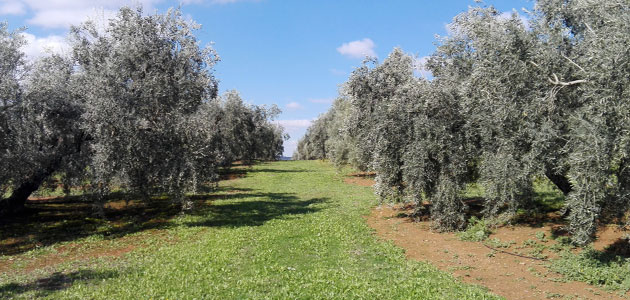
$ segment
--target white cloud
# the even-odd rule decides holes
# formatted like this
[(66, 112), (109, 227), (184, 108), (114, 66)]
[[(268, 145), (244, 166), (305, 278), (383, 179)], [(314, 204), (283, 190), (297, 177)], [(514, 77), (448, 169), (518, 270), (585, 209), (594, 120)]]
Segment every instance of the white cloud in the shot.
[(9, 0), (7, 1), (0, 1), (0, 15), (19, 15), (23, 14), (27, 11), (26, 10), (23, 3), (19, 1), (15, 1)]
[(318, 99), (309, 99), (308, 101), (312, 103), (323, 104), (330, 104), (334, 102), (334, 99), (332, 98), (320, 98)]
[(365, 38), (361, 40), (352, 41), (347, 43), (342, 44), (337, 50), (341, 54), (353, 58), (365, 58), (366, 56), (373, 57), (377, 57), (377, 56), (374, 50), (375, 44), (370, 38)]
[(55, 35), (51, 35), (43, 38), (39, 38), (34, 35), (27, 33), (22, 33), (27, 43), (22, 49), (26, 55), (29, 60), (33, 60), (40, 57), (55, 53), (59, 54), (64, 53), (69, 53), (70, 49), (65, 38), (61, 36)]
[(95, 10), (88, 8), (86, 9), (62, 9), (48, 10), (37, 12), (32, 18), (28, 20), (28, 23), (47, 28), (66, 28), (72, 25), (76, 25), (88, 20)]
[(284, 149), (283, 156), (288, 157), (292, 157), (293, 153), (296, 151), (298, 142), (300, 140), (296, 139), (293, 139), (293, 138), (284, 142), (283, 147), (284, 145)]
[[(132, 6), (141, 5), (147, 13), (154, 10), (156, 4), (165, 0), (0, 0), (0, 15), (11, 15), (24, 14), (28, 12), (32, 13), (32, 17), (26, 21), (31, 24), (48, 28), (66, 28), (71, 25), (76, 25), (87, 20), (96, 12), (100, 12), (104, 11), (107, 15), (114, 15), (118, 8), (125, 5)], [(195, 3), (226, 4), (241, 2), (258, 2), (261, 0), (179, 0), (179, 3), (183, 5)]]
[(300, 103), (296, 102), (291, 102), (286, 105), (286, 107), (289, 109), (302, 109), (303, 107)]
[(104, 12), (108, 15), (113, 15), (118, 8), (125, 5), (141, 5), (147, 11), (152, 11), (155, 4), (163, 0), (92, 0), (88, 1), (66, 0), (0, 0), (0, 15), (32, 13), (32, 17), (26, 21), (31, 24), (48, 28), (66, 28), (71, 25), (76, 25), (86, 20), (96, 12)]

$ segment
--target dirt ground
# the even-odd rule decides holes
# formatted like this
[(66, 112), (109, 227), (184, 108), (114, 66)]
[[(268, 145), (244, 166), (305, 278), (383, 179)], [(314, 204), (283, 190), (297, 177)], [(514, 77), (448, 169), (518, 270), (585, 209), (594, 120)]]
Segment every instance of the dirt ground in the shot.
[(356, 173), (348, 175), (344, 180), (344, 182), (348, 184), (352, 184), (362, 186), (372, 186), (374, 183), (374, 179), (375, 173), (367, 172), (358, 172), (360, 173)]
[[(417, 222), (406, 216), (412, 211), (407, 207), (383, 205), (375, 208), (367, 219), (368, 224), (376, 230), (376, 234), (383, 239), (390, 240), (405, 250), (406, 256), (410, 259), (427, 262), (443, 270), (451, 273), (462, 281), (487, 287), (492, 292), (508, 299), (547, 299), (551, 298), (570, 299), (624, 299), (616, 293), (606, 291), (601, 288), (581, 282), (561, 280), (562, 276), (551, 271), (546, 266), (549, 261), (526, 254), (535, 247), (526, 247), (528, 241), (541, 241), (537, 236), (542, 232), (548, 237), (557, 232), (558, 224), (548, 223), (543, 226), (531, 226), (523, 225), (502, 227), (495, 230), (489, 239), (495, 239), (513, 246), (506, 248), (487, 246), (480, 242), (461, 241), (454, 233), (439, 233), (431, 230), (429, 221)], [(619, 240), (622, 234), (611, 227), (604, 227), (598, 233), (598, 240), (593, 245), (595, 249), (603, 249)], [(344, 179), (345, 183), (365, 186), (374, 185), (372, 174), (358, 173), (349, 175)], [(557, 255), (551, 251), (543, 251), (542, 255), (553, 258)], [(554, 240), (545, 240), (546, 247), (553, 244)], [(630, 299), (630, 292), (624, 296)]]
[[(485, 286), (491, 291), (508, 299), (538, 299), (553, 298), (576, 299), (622, 299), (619, 295), (585, 283), (572, 281), (566, 282), (558, 281), (562, 276), (549, 271), (546, 267), (547, 261), (534, 258), (527, 254), (531, 248), (518, 246), (533, 240), (540, 241), (537, 237), (543, 231), (547, 237), (557, 228), (558, 224), (548, 223), (541, 227), (535, 227), (524, 225), (497, 228), (490, 237), (514, 245), (508, 248), (490, 248), (482, 243), (461, 241), (454, 233), (438, 233), (431, 230), (429, 221), (415, 222), (406, 215), (411, 212), (409, 207), (391, 206), (383, 205), (375, 208), (367, 219), (368, 224), (376, 230), (376, 234), (383, 239), (390, 240), (405, 250), (406, 256), (410, 259), (428, 262), (442, 270), (453, 274), (462, 281)], [(73, 242), (57, 248), (55, 252), (24, 260), (20, 264), (24, 265), (22, 272), (27, 272), (52, 266), (68, 261), (81, 260), (98, 257), (106, 257), (114, 259), (134, 250), (150, 236), (163, 235), (163, 231), (158, 229), (150, 229), (146, 235), (121, 237), (115, 245), (105, 246), (105, 240), (100, 247), (84, 248)], [(621, 234), (612, 227), (606, 227), (600, 230), (594, 248), (603, 249), (619, 240)], [(370, 187), (374, 182), (371, 173), (357, 173), (345, 178), (346, 183)], [(126, 203), (122, 201), (113, 201), (107, 204), (111, 211), (125, 211), (135, 207), (134, 203)], [(0, 261), (0, 272), (8, 272), (16, 269), (11, 267), (15, 262), (11, 260)], [(22, 242), (14, 238), (8, 238), (3, 240), (0, 246), (10, 248), (9, 244)], [(37, 199), (42, 202), (51, 202), (48, 206), (58, 205), (52, 199)], [(550, 251), (543, 253), (552, 258), (556, 255)], [(172, 242), (172, 237), (163, 236), (165, 240)], [(546, 247), (555, 242), (548, 239)], [(626, 293), (626, 298), (630, 298), (630, 293)], [(83, 208), (78, 206), (74, 210)]]
[[(549, 271), (545, 266), (546, 261), (522, 257), (493, 250), (478, 242), (460, 241), (454, 233), (437, 233), (430, 230), (430, 221), (415, 222), (407, 218), (399, 217), (401, 211), (393, 207), (382, 206), (376, 208), (368, 218), (368, 224), (375, 229), (378, 236), (391, 241), (405, 250), (406, 256), (410, 259), (428, 262), (442, 270), (450, 272), (463, 281), (488, 287), (491, 291), (508, 299), (536, 299), (572, 297), (576, 299), (621, 299), (617, 294), (608, 292), (600, 288), (580, 282), (558, 282), (561, 276)], [(534, 239), (537, 232), (543, 231), (550, 235), (551, 226), (536, 228), (515, 226), (500, 228), (489, 238), (497, 238), (503, 241), (512, 241), (517, 244), (530, 239)], [(597, 248), (603, 248), (607, 241), (611, 243), (620, 235), (610, 228), (603, 233), (607, 237), (595, 244)], [(513, 249), (505, 249), (506, 252), (513, 253)]]

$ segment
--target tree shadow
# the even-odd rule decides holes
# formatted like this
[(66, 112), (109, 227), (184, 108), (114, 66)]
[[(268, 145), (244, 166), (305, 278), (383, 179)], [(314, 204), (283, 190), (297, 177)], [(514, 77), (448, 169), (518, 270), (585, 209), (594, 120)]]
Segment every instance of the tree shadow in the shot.
[[(205, 220), (189, 222), (185, 225), (192, 226), (223, 227), (259, 226), (270, 220), (290, 216), (313, 213), (321, 210), (315, 205), (327, 202), (329, 198), (315, 198), (308, 200), (301, 200), (292, 194), (284, 193), (251, 193), (247, 194), (239, 193), (224, 195), (211, 195), (208, 200), (214, 201), (214, 205), (207, 206), (203, 209), (197, 211), (193, 214), (203, 216)], [(217, 201), (222, 199), (227, 200), (239, 199), (242, 198), (253, 198), (258, 199), (263, 198), (264, 200), (241, 201), (224, 203)]]
[(289, 170), (281, 169), (261, 168), (258, 168), (254, 169), (248, 170), (248, 173), (295, 173), (312, 172), (311, 170), (305, 169), (293, 169)]
[(347, 174), (346, 177), (350, 177), (367, 178), (372, 178), (372, 179), (376, 177), (376, 172), (356, 172), (358, 173)]
[(254, 174), (257, 173), (291, 173), (312, 172), (307, 169), (297, 169), (287, 170), (268, 168), (257, 168), (242, 166), (238, 167), (234, 167), (226, 168), (219, 170), (219, 176), (220, 180), (231, 180), (246, 177), (250, 173)]
[(603, 252), (603, 253), (608, 255), (609, 256), (617, 256), (622, 257), (626, 259), (630, 258), (630, 238), (625, 237), (627, 238), (621, 237), (623, 238), (619, 238), (614, 242), (606, 247)]
[[(561, 193), (554, 191), (535, 191), (525, 202), (524, 207), (517, 210), (516, 214), (512, 214), (508, 212), (508, 207), (503, 207), (498, 216), (501, 217), (501, 213), (505, 213), (504, 215), (506, 224), (513, 225), (523, 225), (535, 228), (539, 228), (550, 224), (559, 231), (557, 235), (564, 235), (561, 231), (567, 223), (562, 212), (564, 205), (565, 197)], [(481, 196), (463, 196), (459, 199), (464, 207), (463, 211), (465, 220), (469, 220), (473, 217), (481, 219), (488, 217), (485, 212), (486, 204), (486, 199)], [(432, 204), (427, 202), (410, 204), (400, 208), (401, 212), (396, 215), (400, 218), (410, 218), (416, 221), (432, 221), (431, 210)]]
[(10, 283), (0, 286), (0, 297), (7, 299), (12, 298), (31, 291), (36, 291), (35, 298), (44, 297), (54, 292), (66, 289), (73, 285), (77, 281), (84, 281), (101, 280), (113, 278), (120, 274), (116, 271), (104, 271), (81, 270), (65, 274), (60, 272), (56, 272), (46, 277), (37, 279), (26, 283)]
[(119, 193), (118, 197), (110, 197), (104, 208), (105, 219), (95, 216), (93, 203), (79, 196), (73, 196), (32, 200), (27, 201), (26, 209), (21, 213), (0, 220), (0, 255), (13, 255), (23, 253), (30, 250), (63, 242), (72, 241), (93, 235), (100, 234), (106, 238), (111, 239), (144, 230), (165, 228), (171, 226), (167, 221), (182, 211), (181, 206), (167, 198), (158, 197), (145, 201), (139, 201), (135, 195), (123, 195)]
[[(169, 220), (182, 213), (180, 204), (166, 197), (157, 197), (144, 201), (135, 200), (134, 195), (116, 194), (105, 206), (105, 219), (95, 217), (92, 203), (79, 196), (74, 196), (34, 200), (29, 200), (25, 212), (0, 220), (0, 255), (14, 255), (38, 248), (64, 242), (70, 242), (93, 235), (101, 235), (106, 239), (115, 239), (134, 233), (154, 229), (167, 229), (178, 225)], [(327, 199), (313, 199), (304, 201), (292, 194), (280, 193), (261, 193), (249, 188), (224, 187), (211, 188), (212, 193), (192, 195), (188, 197), (194, 204), (194, 208), (189, 214), (202, 217), (203, 221), (187, 224), (191, 226), (258, 226), (269, 220), (287, 215), (304, 214), (317, 211), (313, 204), (322, 203)], [(250, 197), (254, 200), (245, 200)]]

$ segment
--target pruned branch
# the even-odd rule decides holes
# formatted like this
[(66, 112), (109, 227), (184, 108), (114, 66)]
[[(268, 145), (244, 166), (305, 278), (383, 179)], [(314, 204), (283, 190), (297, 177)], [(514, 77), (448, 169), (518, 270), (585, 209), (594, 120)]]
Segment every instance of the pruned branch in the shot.
[(584, 79), (583, 79), (566, 82), (560, 81), (558, 77), (555, 73), (553, 73), (554, 79), (548, 78), (548, 81), (553, 84), (556, 85), (565, 86), (569, 86), (582, 83), (586, 83), (588, 81)]
[(539, 68), (541, 67), (536, 63), (532, 61), (527, 61), (530, 63), (536, 67)]

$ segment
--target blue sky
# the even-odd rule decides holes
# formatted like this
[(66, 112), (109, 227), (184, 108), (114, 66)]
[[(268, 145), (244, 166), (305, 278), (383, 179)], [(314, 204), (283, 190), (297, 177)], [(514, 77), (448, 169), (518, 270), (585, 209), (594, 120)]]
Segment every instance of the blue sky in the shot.
[[(37, 57), (48, 51), (66, 51), (64, 38), (69, 25), (80, 23), (88, 18), (107, 19), (122, 5), (143, 5), (148, 13), (156, 11), (163, 12), (169, 7), (181, 5), (183, 13), (204, 26), (196, 35), (205, 44), (212, 42), (221, 59), (215, 70), (221, 92), (237, 89), (246, 101), (256, 104), (277, 104), (283, 111), (278, 122), (284, 126), (292, 138), (285, 143), (285, 155), (290, 156), (311, 120), (327, 110), (338, 93), (338, 89), (366, 54), (376, 56), (381, 60), (395, 47), (400, 47), (405, 51), (420, 58), (431, 54), (435, 48), (435, 35), (447, 35), (445, 26), (457, 15), (476, 3), (472, 0), (415, 1), (327, 0), (188, 0), (182, 1), (148, 0), (130, 1), (120, 0), (0, 0), (0, 19), (8, 21), (11, 28), (27, 27), (26, 34), (29, 45), (24, 49), (30, 57)], [(522, 14), (521, 8), (532, 8), (533, 2), (526, 0), (486, 0), (484, 4), (495, 6), (499, 11), (510, 12), (515, 9)]]

